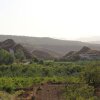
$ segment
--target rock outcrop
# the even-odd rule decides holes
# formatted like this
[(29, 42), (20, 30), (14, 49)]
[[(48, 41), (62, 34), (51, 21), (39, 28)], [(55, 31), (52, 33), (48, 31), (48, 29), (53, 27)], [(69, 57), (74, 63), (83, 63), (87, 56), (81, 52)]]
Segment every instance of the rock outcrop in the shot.
[(27, 59), (28, 59), (32, 58), (32, 54), (24, 47), (20, 44), (18, 44), (11, 39), (8, 39), (2, 42), (0, 42), (0, 48), (3, 49), (7, 50), (8, 52), (15, 53), (18, 51), (16, 50), (21, 50), (24, 54)]
[(84, 46), (81, 50), (77, 51), (72, 51), (67, 54), (60, 59), (70, 61), (85, 60), (100, 60), (100, 51), (90, 49), (89, 47)]

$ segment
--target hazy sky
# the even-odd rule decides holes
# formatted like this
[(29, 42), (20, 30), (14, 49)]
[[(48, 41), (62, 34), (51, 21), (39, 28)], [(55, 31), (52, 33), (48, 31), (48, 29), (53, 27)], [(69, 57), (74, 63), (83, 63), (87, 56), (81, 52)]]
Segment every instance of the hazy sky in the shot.
[(0, 34), (9, 34), (14, 35), (12, 34), (19, 35), (25, 35), (43, 37), (54, 37), (64, 39), (76, 39), (81, 37), (100, 36), (100, 0), (0, 0)]

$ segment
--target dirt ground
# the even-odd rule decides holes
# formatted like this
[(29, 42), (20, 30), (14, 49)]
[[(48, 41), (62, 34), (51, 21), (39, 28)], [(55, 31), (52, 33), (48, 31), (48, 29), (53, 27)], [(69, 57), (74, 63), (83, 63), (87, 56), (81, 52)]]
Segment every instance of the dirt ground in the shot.
[[(16, 100), (66, 100), (64, 94), (64, 86), (65, 88), (66, 84), (40, 84), (42, 85), (34, 86), (33, 85), (33, 89), (32, 87), (30, 91), (30, 89), (26, 90), (26, 92), (20, 96), (20, 98)], [(98, 86), (96, 86), (95, 89), (95, 95), (99, 97), (100, 97), (100, 85)]]

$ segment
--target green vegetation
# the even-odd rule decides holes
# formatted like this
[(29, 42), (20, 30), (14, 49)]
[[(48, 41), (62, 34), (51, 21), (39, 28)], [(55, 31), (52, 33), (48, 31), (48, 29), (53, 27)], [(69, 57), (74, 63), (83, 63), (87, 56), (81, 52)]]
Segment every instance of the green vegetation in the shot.
[(97, 100), (97, 97), (94, 96), (94, 88), (93, 87), (86, 84), (73, 84), (66, 86), (65, 91), (66, 100)]
[(14, 59), (12, 55), (7, 51), (3, 49), (0, 49), (0, 64), (12, 64), (14, 61)]
[[(13, 93), (16, 89), (21, 88), (31, 87), (33, 84), (50, 83), (62, 83), (71, 84), (67, 86), (66, 87), (64, 90), (65, 91), (64, 93), (66, 97), (66, 100), (97, 100), (97, 97), (94, 96), (94, 86), (99, 83), (100, 83), (100, 61), (88, 61), (70, 62), (60, 62), (48, 61), (44, 61), (40, 63), (39, 62), (36, 58), (35, 61), (32, 61), (31, 64), (18, 63), (20, 64), (15, 63), (7, 65), (4, 64), (4, 63), (0, 65), (0, 89), (1, 91), (5, 91), (9, 93)], [(8, 53), (4, 53), (2, 54), (7, 56)], [(2, 52), (4, 52), (3, 50)]]
[(25, 58), (25, 56), (22, 50), (19, 49), (19, 51), (18, 49), (15, 53), (15, 58), (20, 61), (24, 60)]

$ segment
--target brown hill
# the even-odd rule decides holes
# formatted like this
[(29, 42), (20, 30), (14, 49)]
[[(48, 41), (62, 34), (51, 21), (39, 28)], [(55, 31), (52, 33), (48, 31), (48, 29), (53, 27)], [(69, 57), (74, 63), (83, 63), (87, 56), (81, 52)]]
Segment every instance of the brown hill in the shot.
[(45, 52), (41, 50), (34, 50), (32, 53), (34, 57), (45, 60), (50, 60), (54, 59), (54, 56), (53, 56), (47, 52)]
[(11, 39), (8, 39), (0, 43), (0, 48), (7, 50), (7, 51), (15, 53), (16, 52), (19, 50), (20, 50), (24, 53), (25, 57), (29, 59), (33, 57), (32, 56), (30, 52), (24, 47), (20, 44), (18, 44)]
[(16, 44), (13, 49), (16, 53), (18, 50), (24, 51), (23, 52), (24, 54), (27, 59), (29, 59), (33, 57), (31, 53), (24, 47), (20, 44)]
[(72, 51), (67, 54), (60, 59), (64, 60), (72, 61), (81, 60), (100, 60), (100, 51), (97, 50), (93, 50), (88, 47), (84, 46), (82, 49), (76, 52), (77, 51)]
[(81, 53), (91, 52), (92, 51), (89, 47), (85, 46), (80, 50), (78, 51), (79, 55)]
[(9, 49), (13, 49), (16, 44), (12, 39), (8, 39), (0, 43), (0, 48), (7, 49), (5, 50), (9, 51)]

